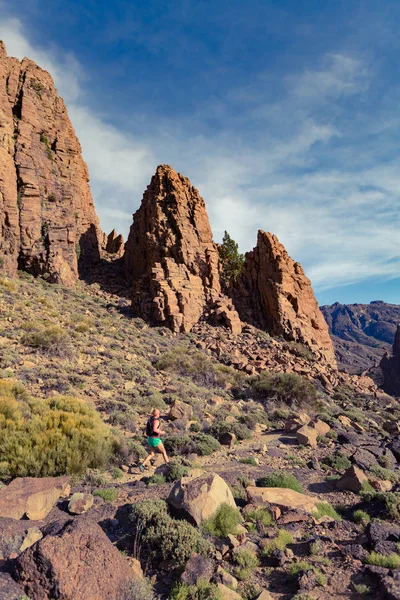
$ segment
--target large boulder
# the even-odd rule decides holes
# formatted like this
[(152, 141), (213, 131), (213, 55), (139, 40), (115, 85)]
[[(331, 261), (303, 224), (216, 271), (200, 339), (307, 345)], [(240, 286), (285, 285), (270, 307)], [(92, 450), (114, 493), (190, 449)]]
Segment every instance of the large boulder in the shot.
[(42, 520), (47, 516), (60, 497), (64, 495), (69, 485), (69, 476), (61, 477), (37, 478), (18, 478), (14, 480), (6, 487), (0, 489), (0, 517), (18, 519), (20, 519), (25, 516), (29, 519), (34, 520)]
[(69, 501), (68, 508), (69, 512), (72, 514), (80, 515), (85, 513), (92, 507), (94, 502), (94, 498), (92, 494), (80, 492), (75, 492), (71, 497)]
[(116, 600), (135, 576), (128, 562), (107, 537), (100, 526), (83, 518), (77, 518), (57, 534), (47, 536), (26, 551), (17, 559), (16, 572), (18, 583), (25, 588), (25, 591), (31, 600), (51, 600), (55, 598), (59, 600)]
[(180, 420), (182, 419), (186, 421), (190, 420), (192, 418), (193, 412), (192, 406), (184, 402), (177, 400), (175, 400), (170, 409), (169, 416), (170, 420)]
[(171, 506), (182, 513), (190, 521), (198, 525), (204, 520), (213, 515), (220, 505), (224, 503), (236, 508), (236, 505), (231, 490), (224, 480), (217, 473), (208, 473), (198, 469), (194, 469), (190, 474), (177, 481), (172, 490), (167, 500)]
[(361, 491), (364, 484), (368, 483), (368, 478), (362, 470), (355, 465), (352, 465), (336, 483), (336, 487), (340, 490), (348, 490), (357, 493)]
[(305, 425), (296, 432), (296, 436), (298, 443), (307, 446), (317, 447), (318, 443), (317, 442), (318, 435), (318, 431), (315, 429), (306, 425)]
[(277, 506), (286, 510), (297, 510), (311, 514), (317, 511), (317, 505), (321, 503), (321, 500), (317, 497), (303, 494), (288, 488), (275, 488), (273, 487), (267, 488), (252, 486), (250, 486), (246, 489), (248, 500), (251, 504), (268, 504), (273, 506)]

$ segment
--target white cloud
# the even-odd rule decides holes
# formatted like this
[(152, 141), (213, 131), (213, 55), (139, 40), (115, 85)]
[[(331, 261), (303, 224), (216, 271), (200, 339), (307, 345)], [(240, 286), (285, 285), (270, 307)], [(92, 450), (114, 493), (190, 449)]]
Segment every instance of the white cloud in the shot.
[(126, 235), (131, 223), (131, 214), (138, 208), (143, 192), (158, 163), (167, 162), (188, 176), (206, 200), (215, 238), (221, 239), (225, 228), (239, 242), (242, 250), (249, 250), (255, 245), (258, 227), (276, 233), (293, 257), (303, 263), (317, 291), (362, 281), (372, 277), (391, 278), (399, 276), (398, 237), (400, 218), (397, 208), (400, 192), (400, 160), (392, 150), (397, 145), (391, 133), (399, 123), (395, 98), (382, 115), (373, 119), (360, 108), (348, 110), (347, 101), (364, 98), (375, 76), (371, 68), (360, 59), (344, 54), (326, 55), (316, 67), (283, 78), (284, 92), (279, 102), (268, 100), (268, 74), (262, 74), (249, 88), (230, 91), (225, 104), (237, 108), (227, 116), (223, 98), (199, 108), (196, 114), (196, 125), (200, 132), (203, 116), (216, 115), (221, 126), (218, 132), (197, 133), (191, 120), (167, 121), (160, 115), (158, 120), (152, 119), (145, 134), (117, 129), (85, 104), (85, 73), (74, 57), (55, 48), (40, 48), (33, 46), (18, 20), (7, 18), (0, 23), (0, 38), (5, 40), (9, 53), (20, 58), (26, 55), (51, 72), (58, 88), (65, 99), (89, 166), (93, 193), (103, 228), (108, 231), (115, 227)]

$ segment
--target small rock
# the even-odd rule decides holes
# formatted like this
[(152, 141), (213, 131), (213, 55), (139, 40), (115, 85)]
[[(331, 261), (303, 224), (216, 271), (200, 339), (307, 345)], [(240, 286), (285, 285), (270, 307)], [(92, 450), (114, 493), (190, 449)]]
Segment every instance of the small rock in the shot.
[(78, 515), (86, 513), (93, 505), (94, 501), (94, 498), (92, 494), (80, 492), (75, 492), (72, 496), (70, 500), (68, 506), (69, 513)]

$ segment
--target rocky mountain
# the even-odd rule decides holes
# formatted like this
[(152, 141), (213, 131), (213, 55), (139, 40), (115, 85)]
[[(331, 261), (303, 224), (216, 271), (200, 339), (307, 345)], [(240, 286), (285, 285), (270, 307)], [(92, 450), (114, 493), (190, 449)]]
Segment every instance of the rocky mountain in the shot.
[(126, 246), (124, 261), (125, 276), (133, 287), (133, 313), (152, 323), (166, 325), (174, 331), (190, 331), (197, 322), (207, 320), (226, 325), (235, 333), (240, 333), (241, 327), (238, 311), (242, 321), (252, 324), (274, 335), (282, 336), (288, 340), (304, 344), (332, 367), (336, 366), (333, 348), (326, 323), (319, 309), (310, 283), (299, 264), (293, 261), (274, 235), (259, 231), (258, 246), (247, 256), (240, 278), (226, 290), (233, 300), (224, 294), (218, 250), (213, 238), (204, 201), (188, 179), (167, 165), (160, 165), (144, 194), (141, 207), (135, 214)]
[(81, 148), (70, 121), (64, 102), (59, 96), (50, 75), (29, 59), (19, 60), (7, 56), (4, 44), (0, 41), (0, 251), (4, 271), (14, 275), (18, 267), (35, 275), (47, 276), (48, 281), (71, 285), (76, 281), (80, 269), (99, 258), (102, 236), (89, 185), (88, 169), (81, 155)]
[(334, 351), (326, 323), (315, 298), (310, 281), (305, 275), (301, 265), (290, 257), (275, 235), (259, 230), (257, 244), (252, 252), (246, 253), (244, 269), (232, 290), (236, 306), (242, 319), (277, 336), (282, 336), (286, 339), (304, 344), (332, 366), (336, 365)]
[(332, 337), (339, 366), (351, 372), (360, 372), (378, 365), (384, 353), (391, 351), (397, 325), (400, 321), (400, 306), (386, 303), (381, 301), (374, 301), (369, 304), (357, 304), (345, 305), (338, 303), (328, 306), (322, 306), (321, 310), (328, 324), (330, 333)]

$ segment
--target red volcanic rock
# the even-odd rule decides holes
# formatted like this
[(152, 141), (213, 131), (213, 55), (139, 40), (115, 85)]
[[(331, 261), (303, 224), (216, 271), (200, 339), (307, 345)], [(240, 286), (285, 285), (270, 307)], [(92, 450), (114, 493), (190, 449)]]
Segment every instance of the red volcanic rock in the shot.
[(18, 582), (32, 600), (48, 600), (55, 598), (62, 600), (113, 600), (124, 597), (123, 590), (129, 588), (129, 582), (137, 577), (127, 561), (107, 537), (99, 525), (78, 518), (56, 535), (48, 535), (21, 554), (17, 560), (16, 573)]
[(18, 267), (37, 275), (47, 275), (48, 280), (72, 286), (78, 276), (78, 256), (82, 258), (82, 264), (99, 259), (99, 238), (101, 234), (89, 186), (88, 170), (81, 154), (81, 148), (73, 129), (63, 100), (59, 97), (50, 75), (27, 58), (20, 62), (14, 58), (7, 57), (4, 44), (0, 41), (0, 255), (7, 273), (14, 274)]
[(333, 367), (337, 366), (327, 324), (319, 308), (310, 282), (300, 264), (291, 259), (287, 252), (276, 236), (259, 230), (257, 244), (253, 251), (246, 254), (244, 270), (232, 290), (235, 305), (242, 320), (267, 331), (274, 335), (282, 335), (287, 339), (305, 344), (318, 356)]
[(124, 239), (120, 233), (119, 236), (114, 228), (107, 237), (106, 242), (105, 249), (107, 253), (115, 255), (118, 257), (122, 257), (124, 253)]
[(213, 239), (204, 201), (188, 179), (176, 172), (169, 165), (160, 165), (144, 194), (142, 204), (135, 215), (126, 246), (124, 261), (125, 276), (133, 287), (132, 307), (135, 314), (153, 323), (166, 325), (174, 331), (189, 331), (207, 312), (220, 323), (228, 326), (235, 334), (241, 331), (240, 321), (231, 301), (222, 294), (219, 271), (219, 255)]

